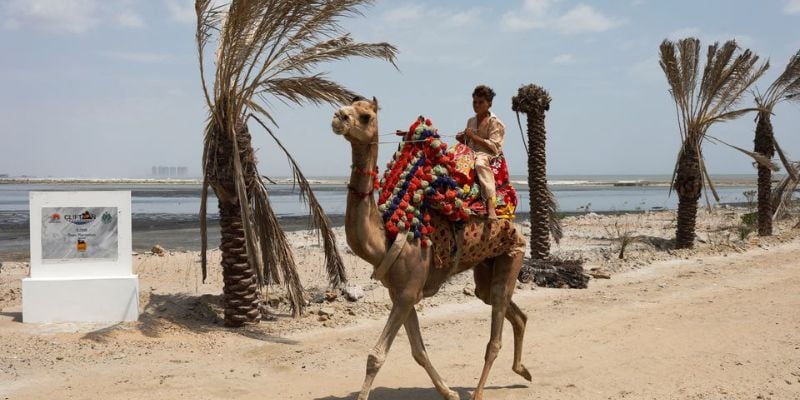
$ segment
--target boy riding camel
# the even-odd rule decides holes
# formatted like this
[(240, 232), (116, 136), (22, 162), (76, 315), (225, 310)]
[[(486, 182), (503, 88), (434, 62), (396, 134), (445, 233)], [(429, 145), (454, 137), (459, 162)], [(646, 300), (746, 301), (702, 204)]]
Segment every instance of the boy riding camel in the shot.
[(475, 115), (468, 119), (466, 129), (455, 137), (458, 141), (466, 144), (473, 150), (475, 157), (475, 169), (480, 185), (482, 195), (486, 202), (487, 208), (487, 218), (496, 220), (496, 192), (494, 175), (489, 162), (502, 152), (504, 138), (505, 126), (501, 120), (490, 110), (495, 93), (489, 86), (479, 85), (474, 90), (472, 94), (472, 104)]

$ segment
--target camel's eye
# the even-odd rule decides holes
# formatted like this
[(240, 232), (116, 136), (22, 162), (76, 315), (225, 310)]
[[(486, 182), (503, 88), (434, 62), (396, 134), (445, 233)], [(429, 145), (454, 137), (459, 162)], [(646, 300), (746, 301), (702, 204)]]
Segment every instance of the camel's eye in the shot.
[(363, 124), (368, 124), (371, 118), (371, 116), (367, 114), (363, 114), (359, 116), (359, 121)]

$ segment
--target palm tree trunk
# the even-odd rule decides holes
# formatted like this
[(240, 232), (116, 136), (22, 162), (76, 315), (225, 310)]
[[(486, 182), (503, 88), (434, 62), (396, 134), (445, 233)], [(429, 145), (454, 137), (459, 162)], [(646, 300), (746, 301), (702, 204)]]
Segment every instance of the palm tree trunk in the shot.
[[(771, 192), (771, 184), (772, 176), (771, 171), (768, 167), (758, 164), (758, 232), (759, 236), (768, 236), (772, 235), (772, 215)], [(758, 113), (754, 142), (754, 151), (770, 158), (774, 156), (775, 148), (772, 125), (769, 112), (762, 111)]]
[(694, 143), (688, 140), (684, 143), (678, 162), (677, 174), (675, 179), (674, 186), (679, 198), (677, 217), (676, 244), (675, 247), (679, 249), (684, 248), (693, 248), (695, 235), (697, 209), (702, 187), (702, 179), (700, 163), (700, 156), (698, 152), (698, 146)]
[(225, 322), (226, 326), (240, 326), (247, 323), (257, 323), (260, 319), (260, 312), (258, 306), (258, 299), (256, 273), (249, 262), (242, 221), (241, 210), (238, 204), (219, 202), (221, 237), (220, 249), (222, 253), (223, 294)]
[(529, 207), (530, 207), (531, 231), (530, 246), (532, 259), (546, 259), (550, 256), (549, 205), (546, 171), (546, 134), (544, 109), (539, 109), (527, 114), (527, 130), (530, 151), (528, 161)]
[[(219, 201), (221, 237), (220, 249), (222, 253), (223, 294), (225, 325), (234, 327), (249, 323), (258, 323), (261, 317), (258, 305), (258, 285), (256, 273), (253, 266), (249, 261), (240, 205), (235, 186), (235, 172), (233, 163), (234, 147), (225, 130), (217, 130), (217, 145), (215, 155), (215, 174), (212, 185)], [(245, 124), (240, 124), (236, 138), (248, 193), (250, 197), (256, 177), (255, 160), (249, 132)]]
[(527, 118), (528, 153), (528, 176), (531, 231), (530, 246), (532, 260), (544, 260), (550, 256), (550, 209), (553, 204), (553, 200), (547, 187), (546, 166), (546, 142), (545, 111), (548, 111), (551, 98), (548, 92), (540, 86), (529, 84), (519, 88), (517, 95), (512, 97), (512, 111), (525, 113)]

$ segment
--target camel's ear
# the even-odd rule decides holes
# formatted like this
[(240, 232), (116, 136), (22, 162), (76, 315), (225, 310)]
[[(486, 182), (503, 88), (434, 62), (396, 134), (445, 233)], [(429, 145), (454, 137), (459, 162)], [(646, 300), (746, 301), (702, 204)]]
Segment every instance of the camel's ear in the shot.
[(378, 101), (376, 97), (374, 96), (373, 95), (372, 103), (373, 111), (376, 112), (378, 111)]

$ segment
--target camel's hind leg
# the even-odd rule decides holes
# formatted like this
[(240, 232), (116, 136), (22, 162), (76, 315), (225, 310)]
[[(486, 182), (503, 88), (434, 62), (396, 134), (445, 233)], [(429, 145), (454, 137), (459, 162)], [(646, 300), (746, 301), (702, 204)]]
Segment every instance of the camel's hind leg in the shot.
[(516, 282), (516, 278), (521, 267), (523, 253), (513, 255), (502, 255), (495, 258), (491, 279), (489, 297), (492, 308), (490, 341), (487, 345), (485, 356), (485, 362), (477, 388), (473, 396), (473, 400), (482, 400), (484, 387), (493, 363), (497, 356), (502, 345), (502, 334), (504, 319), (506, 315)]
[(405, 328), (408, 335), (414, 359), (426, 370), (433, 382), (438, 392), (447, 400), (459, 400), (459, 395), (450, 389), (436, 371), (428, 358), (420, 331), (418, 318), (415, 310), (412, 308), (405, 323)]
[(526, 314), (512, 301), (509, 302), (508, 309), (506, 311), (505, 317), (511, 322), (514, 334), (514, 356), (512, 370), (528, 381), (532, 381), (532, 377), (529, 371), (521, 362), (524, 335), (527, 319)]
[[(523, 346), (523, 341), (525, 333), (527, 318), (526, 314), (511, 300), (504, 316), (512, 325), (514, 336), (514, 357), (512, 370), (530, 382), (532, 377), (529, 371), (521, 362)], [(484, 263), (475, 267), (474, 272), (474, 278), (476, 286), (475, 291), (476, 296), (487, 304), (491, 304), (490, 299), (490, 293), (492, 277), (492, 264)]]

